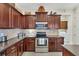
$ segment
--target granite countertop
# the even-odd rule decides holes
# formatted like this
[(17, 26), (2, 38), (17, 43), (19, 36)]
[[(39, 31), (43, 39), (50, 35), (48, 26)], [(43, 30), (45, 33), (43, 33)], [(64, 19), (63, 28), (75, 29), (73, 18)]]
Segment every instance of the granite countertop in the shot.
[(8, 41), (0, 43), (0, 54), (2, 52), (9, 47), (14, 44), (22, 40), (23, 39), (25, 38), (19, 39), (17, 38), (19, 37), (14, 37), (16, 38), (9, 39)]
[[(18, 39), (18, 37), (12, 38), (5, 42), (0, 43), (0, 54), (2, 52), (12, 45), (20, 41), (25, 38), (27, 37), (25, 36), (24, 38)], [(48, 36), (48, 38), (53, 37), (62, 37), (60, 36)]]
[(69, 51), (76, 56), (79, 56), (79, 45), (62, 45), (63, 47)]
[(46, 37), (62, 37), (64, 36), (54, 35), (49, 35)]

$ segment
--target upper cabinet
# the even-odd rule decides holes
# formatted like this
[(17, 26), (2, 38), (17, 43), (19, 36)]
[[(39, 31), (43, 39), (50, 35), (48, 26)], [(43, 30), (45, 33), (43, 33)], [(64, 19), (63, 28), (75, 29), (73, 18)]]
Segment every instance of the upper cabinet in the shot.
[(0, 28), (9, 28), (9, 6), (6, 4), (4, 4), (0, 3)]
[(6, 3), (0, 3), (0, 28), (3, 29), (16, 28), (20, 28), (19, 25), (20, 23), (19, 22), (21, 18), (20, 16), (21, 14), (13, 7)]
[(42, 22), (46, 22), (47, 20), (47, 12), (36, 12), (36, 21)]
[(54, 27), (55, 29), (59, 29), (60, 27), (60, 15), (55, 15), (54, 18)]
[(27, 23), (26, 21), (28, 29), (35, 29), (35, 22), (36, 20), (35, 15), (26, 15), (26, 19)]
[(19, 16), (17, 11), (16, 10), (12, 8), (12, 27), (14, 28), (18, 28), (19, 24), (18, 26), (19, 22), (18, 17)]
[(60, 21), (60, 29), (67, 29), (68, 28), (68, 24), (67, 26), (68, 22), (69, 21)]
[(53, 16), (53, 14), (49, 15), (47, 13), (49, 12), (46, 12), (44, 7), (42, 6), (39, 7), (37, 12), (35, 12), (35, 15), (29, 14), (31, 15), (23, 15), (16, 9), (14, 9), (16, 8), (6, 3), (0, 3), (0, 27), (1, 29), (6, 28), (14, 28), (27, 29), (35, 29), (35, 26), (36, 22), (48, 22), (48, 28), (51, 29), (56, 29), (67, 28), (66, 24), (68, 23), (66, 22), (60, 22), (61, 15), (54, 14)]
[(60, 15), (49, 15), (48, 18), (48, 28), (51, 29), (59, 29), (60, 27)]
[(40, 21), (41, 22), (42, 21), (43, 22), (47, 21), (47, 13), (44, 8), (44, 6), (40, 6), (38, 9), (37, 13), (36, 11), (36, 21)]

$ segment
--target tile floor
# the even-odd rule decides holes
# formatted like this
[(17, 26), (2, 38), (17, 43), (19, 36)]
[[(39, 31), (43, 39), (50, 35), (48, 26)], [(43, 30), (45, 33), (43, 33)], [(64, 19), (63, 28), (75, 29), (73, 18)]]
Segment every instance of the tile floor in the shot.
[(62, 52), (54, 52), (42, 53), (30, 52), (24, 52), (22, 56), (62, 56)]

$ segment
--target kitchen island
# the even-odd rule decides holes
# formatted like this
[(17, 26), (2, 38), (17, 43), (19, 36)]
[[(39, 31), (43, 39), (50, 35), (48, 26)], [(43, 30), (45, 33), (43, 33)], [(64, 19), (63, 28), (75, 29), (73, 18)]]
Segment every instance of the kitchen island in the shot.
[(79, 56), (79, 45), (62, 45), (63, 47), (63, 56)]

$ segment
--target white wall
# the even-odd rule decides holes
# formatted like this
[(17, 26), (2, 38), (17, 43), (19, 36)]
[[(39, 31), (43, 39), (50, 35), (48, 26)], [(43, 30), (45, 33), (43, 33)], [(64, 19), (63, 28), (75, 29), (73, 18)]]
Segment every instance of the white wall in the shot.
[(72, 29), (73, 31), (72, 34), (73, 32), (72, 39), (73, 44), (79, 44), (79, 8), (77, 9), (75, 9), (73, 15), (73, 29)]
[[(72, 41), (72, 15), (65, 15), (67, 16), (65, 20), (66, 21), (68, 21), (68, 29), (66, 30), (61, 29), (59, 30), (59, 34), (60, 36), (64, 36), (64, 44), (73, 44)], [(63, 19), (62, 21), (64, 21)]]

